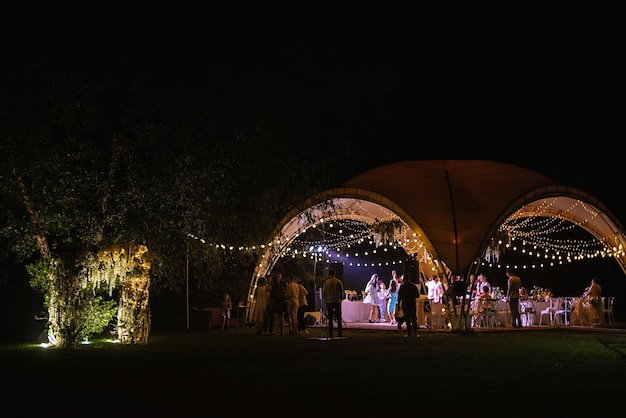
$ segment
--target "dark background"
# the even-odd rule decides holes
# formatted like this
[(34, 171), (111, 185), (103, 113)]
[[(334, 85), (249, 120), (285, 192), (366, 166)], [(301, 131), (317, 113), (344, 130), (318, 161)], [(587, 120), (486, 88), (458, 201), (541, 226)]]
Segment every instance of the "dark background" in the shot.
[[(624, 18), (612, 5), (495, 7), (480, 6), (350, 7), (323, 2), (300, 10), (274, 6), (214, 6), (196, 2), (179, 2), (174, 5), (149, 5), (130, 1), (120, 8), (101, 2), (83, 8), (42, 1), (37, 7), (8, 2), (2, 15), (3, 72), (15, 71), (17, 62), (39, 69), (38, 77), (53, 77), (60, 68), (89, 79), (116, 79), (121, 89), (131, 79), (141, 91), (152, 91), (153, 101), (169, 112), (191, 112), (218, 100), (242, 94), (274, 106), (282, 99), (293, 109), (293, 116), (309, 123), (293, 141), (324, 141), (336, 128), (353, 147), (337, 153), (330, 147), (327, 154), (355, 174), (392, 161), (422, 159), (492, 159), (530, 168), (592, 193), (619, 214), (623, 190), (620, 142), (624, 137)], [(244, 103), (240, 103), (229, 111), (242, 113)], [(275, 124), (288, 124), (288, 120), (273, 120)], [(345, 107), (346, 120), (340, 119)]]
[[(25, 67), (23, 82), (36, 84), (67, 72), (79, 82), (101, 81), (138, 91), (163, 118), (221, 107), (223, 112), (244, 113), (248, 105), (282, 108), (267, 122), (276, 127), (299, 125), (292, 140), (305, 148), (310, 141), (329, 145), (325, 156), (343, 169), (345, 179), (383, 164), (405, 160), (444, 159), (485, 159), (505, 162), (529, 168), (585, 191), (604, 202), (622, 223), (625, 218), (623, 174), (625, 72), (623, 13), (610, 4), (561, 5), (527, 4), (518, 7), (497, 5), (391, 6), (380, 7), (342, 6), (327, 2), (295, 6), (215, 6), (198, 2), (178, 2), (173, 6), (134, 2), (58, 6), (55, 2), (42, 2), (35, 6), (10, 1), (0, 14), (1, 77), (17, 77)], [(609, 262), (587, 266), (575, 265), (558, 271), (520, 272), (528, 284), (541, 283), (559, 293), (575, 294), (587, 285), (591, 274), (598, 273), (608, 294), (623, 293), (623, 274)], [(487, 272), (493, 281), (503, 286), (501, 271)], [(27, 287), (11, 290), (26, 295)], [(111, 111), (117, 106), (112, 94)], [(300, 158), (297, 153), (284, 158)]]

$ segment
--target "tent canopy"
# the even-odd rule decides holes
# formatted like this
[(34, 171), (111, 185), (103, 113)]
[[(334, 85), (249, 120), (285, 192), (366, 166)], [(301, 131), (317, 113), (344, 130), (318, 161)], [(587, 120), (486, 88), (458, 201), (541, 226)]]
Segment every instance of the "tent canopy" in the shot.
[[(482, 160), (434, 160), (430, 161), (406, 161), (378, 167), (355, 177), (344, 183), (341, 188), (335, 191), (337, 195), (366, 195), (379, 196), (380, 203), (396, 212), (415, 230), (420, 232), (422, 240), (430, 246), (429, 250), (455, 272), (460, 273), (467, 270), (475, 259), (482, 255), (501, 223), (513, 214), (523, 212), (527, 215), (560, 216), (580, 225), (598, 238), (616, 240), (616, 246), (624, 243), (623, 228), (606, 207), (586, 193), (562, 185), (550, 178), (533, 171), (509, 164)], [(577, 205), (580, 200), (587, 203)]]
[[(328, 190), (311, 197), (288, 213), (277, 226), (272, 244), (259, 259), (250, 286), (249, 297), (252, 301), (257, 278), (268, 272), (284, 251), (297, 237), (322, 218), (348, 218), (370, 223), (399, 219), (411, 229), (405, 238), (415, 238), (433, 258), (453, 273), (461, 274), (469, 270), (473, 263), (483, 256), (503, 223), (517, 217), (539, 216), (561, 218), (581, 227), (600, 241), (626, 274), (626, 241), (621, 224), (605, 205), (586, 192), (560, 184), (555, 180), (533, 171), (509, 164), (483, 160), (432, 160), (398, 162), (367, 171), (347, 181), (337, 188)], [(329, 201), (333, 211), (323, 209)]]

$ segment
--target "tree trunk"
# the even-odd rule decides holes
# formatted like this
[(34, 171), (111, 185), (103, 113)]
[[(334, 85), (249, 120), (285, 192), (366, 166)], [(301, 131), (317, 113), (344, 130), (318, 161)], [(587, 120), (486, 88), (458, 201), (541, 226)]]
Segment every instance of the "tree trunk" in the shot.
[(139, 245), (130, 251), (128, 271), (125, 279), (122, 284), (121, 295), (119, 303), (118, 320), (118, 337), (121, 343), (138, 344), (147, 344), (151, 324), (148, 310), (151, 261), (145, 246)]
[(48, 295), (48, 303), (49, 329), (48, 333), (49, 341), (55, 345), (55, 347), (64, 349), (71, 348), (78, 348), (81, 342), (81, 335), (82, 319), (81, 315), (83, 303), (81, 299), (82, 282), (82, 278), (73, 274), (68, 272), (60, 260), (55, 260), (52, 264), (49, 278), (51, 282)]

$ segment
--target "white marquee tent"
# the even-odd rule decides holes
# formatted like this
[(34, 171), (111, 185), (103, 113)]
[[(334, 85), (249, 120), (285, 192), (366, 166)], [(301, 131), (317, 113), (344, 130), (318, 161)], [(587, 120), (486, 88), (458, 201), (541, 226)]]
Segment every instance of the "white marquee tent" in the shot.
[(251, 281), (248, 300), (253, 303), (257, 279), (268, 273), (292, 242), (309, 228), (332, 219), (353, 219), (371, 224), (378, 222), (396, 222), (403, 226), (396, 231), (396, 239), (404, 243), (407, 253), (425, 252), (430, 267), (446, 276), (450, 273), (461, 274), (468, 270), (474, 262), (484, 256), (500, 226), (510, 219), (537, 216), (564, 219), (586, 230), (601, 243), (605, 254), (614, 258), (626, 275), (626, 238), (622, 225), (605, 205), (586, 192), (563, 185), (550, 178), (533, 171), (509, 164), (482, 160), (433, 160), (429, 161), (407, 161), (382, 166), (358, 175), (336, 188), (311, 197), (287, 214), (278, 225), (268, 246), (260, 258)]

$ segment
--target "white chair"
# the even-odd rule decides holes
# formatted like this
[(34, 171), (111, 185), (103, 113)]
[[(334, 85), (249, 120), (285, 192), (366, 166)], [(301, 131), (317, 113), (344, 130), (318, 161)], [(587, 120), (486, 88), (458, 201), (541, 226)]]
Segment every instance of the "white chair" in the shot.
[(491, 300), (492, 302), (492, 306), (488, 309), (486, 310), (485, 314), (485, 318), (487, 327), (495, 327), (499, 326), (498, 314), (497, 305), (497, 300), (493, 299), (495, 300)]
[(558, 298), (563, 300), (561, 301), (559, 307), (555, 307), (554, 315), (554, 319), (555, 323), (560, 324), (569, 325), (572, 314), (573, 308), (572, 302), (572, 298)]
[(604, 319), (610, 324), (616, 323), (615, 322), (613, 314), (613, 307), (614, 297), (605, 297), (607, 298), (602, 298), (604, 299), (603, 306), (603, 311)]
[(562, 298), (552, 298), (548, 307), (544, 309), (540, 312), (540, 316), (539, 325), (543, 325), (543, 319), (546, 315), (548, 318), (548, 324), (545, 325), (551, 325), (551, 326), (555, 324), (555, 312), (561, 308), (562, 304)]
[(527, 299), (525, 300), (520, 300), (520, 314), (522, 321), (522, 326), (530, 326), (535, 324), (536, 320), (536, 311), (535, 302), (531, 299)]
[(470, 326), (473, 328), (482, 328), (486, 327), (487, 323), (486, 316), (486, 312), (481, 312), (472, 309), (470, 312)]
[(496, 309), (496, 299), (475, 299), (472, 304), (470, 313), (471, 317), (471, 326), (480, 328), (489, 327), (496, 327), (498, 323), (498, 319), (497, 317), (498, 313)]

